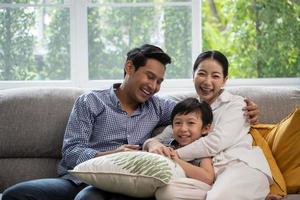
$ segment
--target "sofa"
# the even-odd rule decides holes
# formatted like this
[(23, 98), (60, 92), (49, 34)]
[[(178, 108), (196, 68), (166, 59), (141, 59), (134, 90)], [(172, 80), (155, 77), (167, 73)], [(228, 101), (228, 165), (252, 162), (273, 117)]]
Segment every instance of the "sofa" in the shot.
[[(66, 124), (75, 99), (81, 94), (87, 90), (82, 88), (50, 87), (36, 87), (32, 88), (21, 88), (0, 90), (0, 200), (1, 198), (1, 193), (8, 187), (16, 183), (27, 180), (40, 178), (57, 177), (57, 165), (61, 157), (61, 147)], [(259, 123), (277, 123), (291, 112), (296, 106), (300, 106), (300, 87), (275, 87), (245, 86), (243, 87), (228, 87), (227, 89), (233, 93), (248, 97), (254, 101), (260, 108), (260, 112)], [(162, 94), (166, 98), (171, 98), (178, 101), (189, 96), (195, 96), (195, 93), (189, 92), (178, 92), (176, 93)], [(300, 199), (300, 193), (296, 194), (290, 194), (285, 198), (291, 200)]]

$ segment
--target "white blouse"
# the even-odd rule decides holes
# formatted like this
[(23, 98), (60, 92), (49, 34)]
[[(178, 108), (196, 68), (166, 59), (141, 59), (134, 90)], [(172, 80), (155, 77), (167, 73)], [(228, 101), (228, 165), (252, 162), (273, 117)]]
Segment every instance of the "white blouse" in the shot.
[[(247, 132), (249, 132), (250, 126), (245, 117), (243, 109), (246, 105), (242, 96), (234, 95), (224, 90), (221, 94), (211, 105), (213, 112), (213, 122), (212, 131), (206, 136), (199, 139), (188, 145), (177, 150), (178, 154), (182, 159), (189, 160), (204, 157), (213, 157), (214, 166), (223, 165), (235, 160), (236, 161), (240, 160), (244, 162), (250, 167), (258, 169), (267, 175), (270, 181), (272, 181), (271, 171), (267, 161), (260, 147), (252, 146), (253, 137)], [(155, 137), (162, 142), (169, 140), (172, 135), (172, 127), (168, 126), (162, 133)]]

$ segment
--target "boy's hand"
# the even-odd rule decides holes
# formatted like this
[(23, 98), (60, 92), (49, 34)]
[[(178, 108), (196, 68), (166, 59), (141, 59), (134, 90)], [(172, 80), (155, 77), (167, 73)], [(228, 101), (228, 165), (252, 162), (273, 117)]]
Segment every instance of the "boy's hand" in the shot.
[(176, 151), (177, 150), (172, 149), (174, 148), (169, 148), (171, 153), (170, 156), (171, 159), (176, 161), (177, 159), (178, 161), (179, 157)]
[(245, 113), (246, 118), (247, 116), (247, 121), (252, 125), (253, 125), (258, 123), (259, 111), (258, 106), (252, 101), (248, 98), (245, 98), (245, 101), (247, 105), (245, 105), (247, 106), (243, 109)]

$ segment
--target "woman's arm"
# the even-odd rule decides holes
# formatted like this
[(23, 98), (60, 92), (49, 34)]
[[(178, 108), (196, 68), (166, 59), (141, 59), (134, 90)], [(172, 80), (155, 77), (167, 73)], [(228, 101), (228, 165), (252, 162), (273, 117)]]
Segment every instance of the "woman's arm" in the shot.
[(215, 105), (213, 109), (214, 115), (213, 130), (205, 137), (203, 137), (188, 145), (184, 147), (177, 149), (178, 154), (181, 159), (188, 160), (192, 160), (197, 158), (206, 157), (212, 157), (216, 155), (216, 154), (242, 142), (248, 133), (250, 127), (249, 123), (246, 122), (246, 118), (242, 109), (245, 105), (243, 98), (235, 96), (229, 101), (225, 102), (220, 102), (219, 104)]

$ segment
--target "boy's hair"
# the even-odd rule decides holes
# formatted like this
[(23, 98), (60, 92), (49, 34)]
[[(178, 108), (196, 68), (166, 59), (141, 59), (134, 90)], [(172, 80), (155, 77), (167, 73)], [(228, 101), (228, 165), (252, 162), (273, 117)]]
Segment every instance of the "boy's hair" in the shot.
[[(142, 66), (144, 66), (149, 58), (155, 59), (157, 60), (165, 66), (166, 64), (170, 64), (171, 63), (171, 59), (169, 55), (165, 53), (162, 49), (156, 46), (148, 44), (145, 44), (138, 48), (135, 48), (131, 50), (127, 53), (127, 57), (126, 61), (131, 60), (135, 68), (135, 72), (136, 71)], [(126, 73), (124, 70), (124, 75), (125, 77)]]
[(213, 115), (212, 110), (209, 104), (203, 101), (201, 103), (198, 99), (194, 98), (188, 98), (184, 100), (177, 103), (173, 110), (171, 114), (171, 121), (173, 125), (173, 122), (174, 118), (177, 114), (181, 114), (185, 115), (193, 112), (197, 112), (201, 113), (201, 119), (204, 127), (205, 126), (211, 124), (213, 120)]

